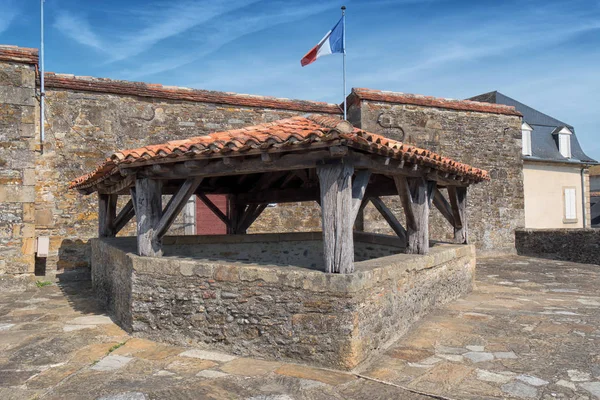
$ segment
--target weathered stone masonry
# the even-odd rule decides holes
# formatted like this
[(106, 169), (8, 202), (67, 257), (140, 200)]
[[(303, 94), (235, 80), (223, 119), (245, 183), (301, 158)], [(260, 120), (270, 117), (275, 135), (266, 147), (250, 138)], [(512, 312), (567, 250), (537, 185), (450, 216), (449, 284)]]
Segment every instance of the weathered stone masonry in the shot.
[[(0, 272), (20, 273), (33, 271), (35, 237), (50, 236), (50, 255), (46, 261), (47, 272), (89, 265), (89, 238), (97, 236), (96, 198), (87, 198), (67, 189), (70, 180), (88, 171), (115, 149), (136, 147), (310, 113), (340, 115), (339, 105), (223, 93), (66, 75), (47, 74), (46, 138), (43, 155), (39, 153), (38, 110), (35, 87), (37, 50), (0, 46), (0, 131), (2, 145), (0, 159), (6, 163), (0, 174), (0, 199), (1, 214), (0, 219)], [(475, 188), (469, 198), (469, 208), (477, 213), (469, 216), (471, 239), (483, 251), (514, 251), (514, 228), (523, 224), (523, 204), (520, 150), (520, 118), (496, 105), (459, 101), (454, 103), (438, 100), (414, 104), (397, 98), (392, 101), (377, 101), (358, 96), (356, 91), (351, 97), (350, 120), (357, 126), (398, 139), (399, 132), (405, 132), (404, 140), (492, 172), (492, 181)], [(303, 203), (268, 208), (252, 227), (251, 232), (318, 230), (320, 226), (319, 208)], [(384, 232), (385, 223), (370, 204), (365, 211), (365, 230)], [(445, 238), (449, 226), (436, 211), (432, 211), (431, 238)]]
[[(382, 134), (391, 138), (431, 150), (490, 172), (492, 181), (473, 186), (468, 194), (468, 208), (469, 242), (475, 244), (481, 253), (497, 253), (514, 252), (514, 229), (524, 226), (524, 205), (521, 148), (521, 118), (513, 108), (474, 102), (449, 100), (355, 88), (350, 96), (349, 119), (354, 125), (371, 132)], [(364, 230), (387, 234), (389, 229), (373, 206), (365, 208)], [(438, 239), (450, 239), (448, 224), (438, 211), (431, 212), (430, 237)], [(398, 215), (402, 215), (400, 202), (394, 198), (390, 198), (387, 203)]]
[(34, 156), (38, 141), (36, 137), (36, 123), (39, 119), (36, 95), (35, 79), (37, 59), (37, 49), (27, 49), (5, 48), (0, 50), (0, 273), (22, 273), (33, 272), (34, 262), (35, 229), (34, 218), (35, 186), (35, 173)]

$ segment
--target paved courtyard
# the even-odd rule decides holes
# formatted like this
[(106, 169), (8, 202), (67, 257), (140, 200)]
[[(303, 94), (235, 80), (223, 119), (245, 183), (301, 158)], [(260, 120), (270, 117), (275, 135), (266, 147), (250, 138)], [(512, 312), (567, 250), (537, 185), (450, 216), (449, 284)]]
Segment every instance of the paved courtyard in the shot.
[(94, 301), (88, 281), (37, 287), (34, 279), (0, 278), (0, 399), (11, 399), (242, 399), (265, 400), (314, 399), (423, 399), (440, 398), (463, 399), (507, 398), (538, 399), (600, 399), (600, 267), (595, 266), (513, 256), (478, 260), (476, 288), (473, 293), (436, 311), (418, 323), (411, 332), (384, 352), (351, 372), (334, 371), (287, 363), (243, 358), (206, 349), (177, 347), (131, 337), (112, 322)]

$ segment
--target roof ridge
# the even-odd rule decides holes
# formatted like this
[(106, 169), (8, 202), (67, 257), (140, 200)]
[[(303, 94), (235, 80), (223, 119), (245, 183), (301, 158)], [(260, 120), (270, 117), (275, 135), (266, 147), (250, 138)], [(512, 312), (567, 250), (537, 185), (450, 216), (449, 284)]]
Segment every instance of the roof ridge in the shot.
[(72, 74), (63, 74), (51, 72), (45, 72), (45, 84), (47, 88), (85, 91), (168, 99), (255, 107), (333, 114), (337, 115), (343, 113), (337, 104), (308, 100), (303, 100), (257, 95), (199, 89), (150, 83), (119, 80), (87, 76), (76, 76)]

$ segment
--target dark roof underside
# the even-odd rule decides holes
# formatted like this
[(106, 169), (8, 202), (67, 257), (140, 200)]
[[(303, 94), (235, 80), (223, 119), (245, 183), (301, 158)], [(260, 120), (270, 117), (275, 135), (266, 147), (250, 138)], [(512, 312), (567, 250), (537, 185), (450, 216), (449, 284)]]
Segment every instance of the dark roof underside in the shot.
[[(469, 100), (479, 101), (514, 106), (523, 116), (523, 121), (530, 125), (534, 129), (532, 132), (532, 156), (524, 156), (524, 160), (532, 160), (574, 163), (596, 163), (598, 162), (584, 153), (576, 136), (574, 128), (570, 125), (534, 109), (507, 96), (497, 91), (493, 91), (470, 98)], [(561, 128), (566, 127), (574, 133), (571, 136), (571, 149), (572, 157), (569, 159), (564, 157), (560, 154), (556, 140), (556, 136), (552, 134), (556, 128)]]

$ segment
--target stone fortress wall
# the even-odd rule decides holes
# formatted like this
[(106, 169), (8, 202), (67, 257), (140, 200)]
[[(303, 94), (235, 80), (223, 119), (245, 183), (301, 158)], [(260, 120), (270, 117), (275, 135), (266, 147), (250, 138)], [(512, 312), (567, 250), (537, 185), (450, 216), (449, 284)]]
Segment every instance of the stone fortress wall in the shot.
[[(0, 273), (25, 273), (34, 271), (36, 236), (50, 237), (50, 255), (43, 262), (47, 273), (88, 266), (90, 253), (88, 239), (97, 236), (97, 196), (83, 196), (66, 188), (70, 180), (93, 169), (97, 164), (116, 150), (137, 147), (311, 113), (341, 115), (340, 106), (332, 104), (169, 87), (159, 85), (46, 73), (46, 135), (43, 154), (39, 146), (39, 104), (36, 90), (37, 50), (0, 46), (0, 164)], [(472, 241), (480, 250), (514, 252), (514, 228), (523, 224), (522, 164), (520, 156), (520, 117), (499, 106), (463, 101), (412, 102), (401, 96), (375, 101), (359, 97), (356, 91), (351, 97), (349, 118), (356, 126), (424, 147), (491, 172), (493, 181), (474, 188), (469, 199), (469, 223)], [(320, 211), (314, 204), (293, 203), (266, 209), (249, 232), (307, 231), (320, 229)], [(364, 218), (366, 231), (387, 232), (387, 227), (372, 206), (367, 206)], [(432, 238), (445, 238), (452, 228), (433, 211), (436, 227), (432, 227)], [(390, 199), (393, 208), (398, 209), (396, 202)]]

